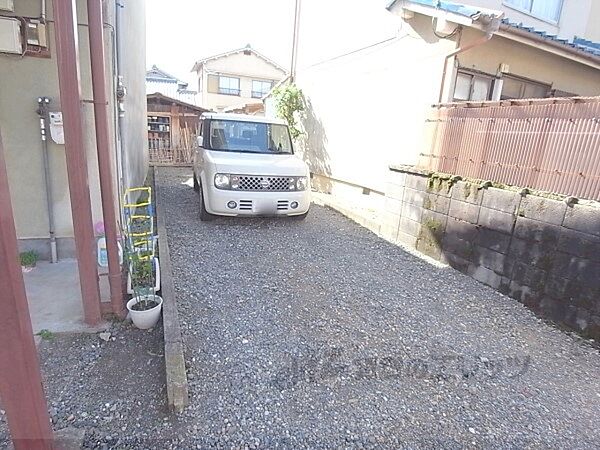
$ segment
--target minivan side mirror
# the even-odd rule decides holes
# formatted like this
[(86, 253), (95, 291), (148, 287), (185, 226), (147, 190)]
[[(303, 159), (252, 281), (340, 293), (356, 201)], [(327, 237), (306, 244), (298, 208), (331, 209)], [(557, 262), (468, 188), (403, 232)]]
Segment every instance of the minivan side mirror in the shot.
[(202, 147), (203, 143), (203, 138), (202, 136), (198, 136), (197, 139), (197, 145), (200, 147)]

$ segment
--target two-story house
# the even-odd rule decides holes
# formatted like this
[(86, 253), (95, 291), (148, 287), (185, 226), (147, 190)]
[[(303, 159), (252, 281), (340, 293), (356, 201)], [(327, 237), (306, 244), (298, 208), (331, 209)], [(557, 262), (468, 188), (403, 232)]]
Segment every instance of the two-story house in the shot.
[(196, 73), (198, 84), (199, 103), (202, 107), (215, 111), (221, 111), (242, 108), (246, 105), (257, 104), (262, 104), (262, 99), (272, 88), (276, 84), (286, 76), (286, 72), (281, 66), (255, 50), (248, 46), (199, 60), (194, 64), (192, 71)]

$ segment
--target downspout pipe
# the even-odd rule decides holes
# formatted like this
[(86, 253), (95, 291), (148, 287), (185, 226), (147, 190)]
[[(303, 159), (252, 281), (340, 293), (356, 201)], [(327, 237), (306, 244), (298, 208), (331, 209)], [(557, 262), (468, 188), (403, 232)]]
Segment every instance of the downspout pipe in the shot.
[(42, 149), (44, 169), (44, 178), (46, 190), (46, 196), (48, 219), (51, 257), (51, 263), (58, 263), (57, 252), (57, 248), (55, 232), (54, 210), (53, 205), (52, 189), (51, 176), (49, 164), (48, 145), (48, 108), (51, 100), (47, 97), (38, 97), (38, 108), (37, 112), (40, 118), (40, 131), (42, 143)]
[(493, 34), (489, 33), (484, 36), (465, 46), (461, 46), (452, 52), (446, 55), (443, 68), (441, 84), (440, 87), (438, 103), (443, 103), (443, 97), (445, 86), (446, 77), (449, 61), (452, 58), (475, 47), (479, 46), (487, 42), (491, 39), (492, 35)]
[(105, 73), (104, 37), (102, 4), (102, 0), (88, 0), (87, 4), (92, 84), (93, 95), (97, 153), (105, 235), (108, 255), (109, 282), (112, 312), (118, 316), (122, 316), (124, 310), (122, 286), (122, 279), (118, 243), (117, 220), (115, 210), (117, 204), (115, 200), (110, 148), (108, 104)]
[[(499, 31), (501, 15), (500, 16), (485, 14), (480, 14), (472, 19), (477, 22), (477, 27), (486, 34), (484, 36), (463, 47), (460, 44), (460, 37), (459, 40), (459, 47), (452, 52), (446, 55), (444, 63), (440, 88), (438, 103), (442, 103), (449, 60), (457, 55), (465, 52), (473, 48), (484, 44), (490, 40), (495, 32)], [(462, 36), (462, 28), (460, 31)]]

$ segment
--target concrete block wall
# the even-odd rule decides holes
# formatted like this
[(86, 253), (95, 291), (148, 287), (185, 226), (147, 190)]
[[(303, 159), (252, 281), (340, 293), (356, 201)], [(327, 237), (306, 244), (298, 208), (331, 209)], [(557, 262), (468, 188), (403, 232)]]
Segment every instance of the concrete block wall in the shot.
[(385, 210), (381, 216), (380, 234), (390, 241), (412, 247), (520, 301), (542, 316), (587, 336), (600, 338), (600, 208), (593, 204), (568, 204), (564, 201), (496, 187), (486, 187), (457, 179), (444, 179), (403, 168), (391, 170), (387, 184)]

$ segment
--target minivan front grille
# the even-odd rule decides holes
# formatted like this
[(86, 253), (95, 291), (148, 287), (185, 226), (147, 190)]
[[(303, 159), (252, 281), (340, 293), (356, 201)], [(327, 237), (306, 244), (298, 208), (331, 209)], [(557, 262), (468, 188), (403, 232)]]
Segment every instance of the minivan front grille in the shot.
[(294, 179), (290, 177), (262, 176), (257, 176), (241, 175), (239, 177), (239, 181), (237, 190), (246, 191), (289, 191), (294, 189)]

